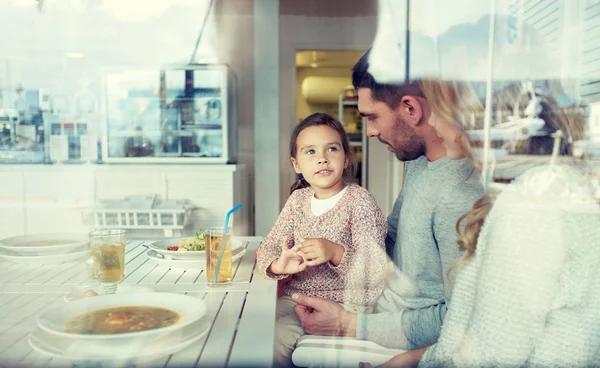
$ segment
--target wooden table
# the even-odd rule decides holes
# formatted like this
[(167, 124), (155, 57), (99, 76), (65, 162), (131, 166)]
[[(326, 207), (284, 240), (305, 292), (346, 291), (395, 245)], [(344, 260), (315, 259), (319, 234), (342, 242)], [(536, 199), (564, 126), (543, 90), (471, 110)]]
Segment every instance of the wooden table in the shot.
[[(239, 238), (247, 249), (242, 258), (233, 264), (234, 277), (231, 286), (212, 288), (208, 286), (203, 271), (164, 268), (146, 257), (145, 241), (130, 241), (126, 248), (126, 277), (122, 283), (150, 286), (156, 291), (186, 294), (204, 299), (213, 318), (212, 326), (208, 334), (198, 342), (189, 347), (170, 356), (140, 364), (142, 366), (181, 367), (212, 366), (268, 366), (272, 365), (277, 283), (254, 274), (255, 259), (254, 252), (262, 239), (257, 237)], [(94, 283), (88, 276), (87, 267), (83, 259), (77, 262), (55, 265), (33, 265), (13, 263), (0, 259), (0, 366), (69, 366), (70, 362), (44, 355), (33, 350), (28, 344), (28, 335), (35, 329), (37, 317), (48, 307), (65, 303), (64, 295), (74, 287)]]

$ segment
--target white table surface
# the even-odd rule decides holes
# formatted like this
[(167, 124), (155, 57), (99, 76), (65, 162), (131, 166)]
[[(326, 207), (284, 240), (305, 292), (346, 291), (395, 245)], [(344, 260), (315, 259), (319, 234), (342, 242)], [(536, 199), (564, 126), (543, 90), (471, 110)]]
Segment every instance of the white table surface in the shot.
[[(242, 258), (233, 264), (234, 277), (231, 286), (214, 288), (208, 287), (204, 271), (163, 268), (145, 256), (147, 241), (129, 241), (126, 248), (126, 278), (121, 282), (149, 286), (156, 291), (181, 293), (205, 299), (210, 315), (214, 316), (212, 327), (207, 335), (195, 344), (170, 356), (136, 365), (137, 366), (185, 367), (218, 366), (268, 366), (272, 365), (277, 283), (254, 274), (255, 259), (254, 252), (261, 240), (258, 236), (240, 238), (248, 249)], [(28, 336), (35, 329), (37, 316), (48, 307), (65, 303), (64, 295), (74, 287), (95, 283), (89, 279), (85, 259), (76, 262), (56, 265), (39, 265), (19, 264), (0, 259), (0, 366), (71, 366), (70, 362), (44, 355), (33, 350), (28, 344)]]

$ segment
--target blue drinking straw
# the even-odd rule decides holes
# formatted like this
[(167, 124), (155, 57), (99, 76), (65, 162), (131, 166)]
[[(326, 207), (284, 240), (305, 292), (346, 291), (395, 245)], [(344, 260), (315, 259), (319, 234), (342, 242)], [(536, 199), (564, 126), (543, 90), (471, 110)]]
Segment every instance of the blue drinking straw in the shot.
[[(218, 260), (214, 272), (213, 283), (217, 283), (217, 280), (222, 260), (226, 246), (227, 242), (226, 236), (227, 232), (228, 225), (231, 214), (241, 208), (242, 204), (240, 203), (233, 208), (227, 212), (225, 222), (224, 224), (223, 237), (220, 250)], [(212, 241), (212, 236), (211, 239)]]

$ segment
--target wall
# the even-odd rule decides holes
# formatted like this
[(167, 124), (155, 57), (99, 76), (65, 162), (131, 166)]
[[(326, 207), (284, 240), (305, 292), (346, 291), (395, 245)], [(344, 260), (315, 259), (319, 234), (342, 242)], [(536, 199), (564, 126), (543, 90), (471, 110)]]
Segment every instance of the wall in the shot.
[(238, 89), (237, 103), (238, 107), (238, 137), (239, 143), (238, 162), (246, 167), (248, 178), (247, 184), (250, 195), (247, 203), (242, 204), (250, 210), (250, 234), (254, 234), (255, 225), (254, 206), (254, 188), (255, 178), (254, 169), (255, 147), (254, 139), (255, 131), (255, 122), (254, 115), (255, 111), (254, 90), (255, 83), (254, 68), (254, 17), (253, 0), (215, 0), (214, 5), (214, 19), (217, 29), (217, 40), (216, 51), (220, 62), (228, 64), (236, 74)]
[(254, 97), (255, 109), (255, 171), (256, 235), (266, 236), (271, 229), (280, 211), (275, 188), (279, 188), (279, 171), (280, 163), (283, 159), (279, 152), (281, 142), (279, 132), (280, 123), (279, 104), (279, 88), (278, 77), (279, 63), (278, 56), (279, 34), (277, 30), (279, 26), (279, 0), (262, 0), (254, 2), (254, 32), (255, 42), (254, 53), (255, 93)]

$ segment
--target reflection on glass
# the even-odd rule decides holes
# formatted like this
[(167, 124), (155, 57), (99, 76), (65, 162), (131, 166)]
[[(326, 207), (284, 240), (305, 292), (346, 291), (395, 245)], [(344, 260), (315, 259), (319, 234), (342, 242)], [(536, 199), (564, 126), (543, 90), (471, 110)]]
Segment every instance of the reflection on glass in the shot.
[[(374, 76), (382, 81), (404, 83), (406, 79), (413, 81), (432, 79), (464, 82), (473, 89), (483, 109), (464, 119), (476, 158), (483, 161), (484, 172), (489, 170), (489, 177), (498, 182), (509, 182), (532, 166), (547, 164), (555, 156), (557, 161), (568, 162), (581, 168), (592, 166), (600, 172), (599, 153), (594, 157), (594, 147), (600, 152), (600, 134), (593, 131), (594, 105), (600, 103), (600, 72), (600, 5), (597, 1), (588, 0), (570, 1), (565, 0), (547, 1), (496, 0), (491, 10), (492, 2), (472, 2), (467, 10), (457, 12), (453, 1), (412, 2), (408, 9), (403, 1), (379, 1), (379, 5), (385, 9), (378, 22), (378, 32), (374, 42), (372, 62)], [(410, 33), (406, 33), (407, 23), (411, 26)], [(411, 22), (406, 21), (406, 11)], [(488, 120), (484, 111), (490, 112)]]
[(219, 158), (223, 156), (223, 124), (227, 122), (224, 114), (222, 101), (224, 74), (222, 70), (217, 68), (191, 68), (181, 68), (165, 69), (158, 71), (127, 71), (111, 73), (107, 76), (108, 114), (108, 146), (109, 157), (151, 157), (172, 156)]

